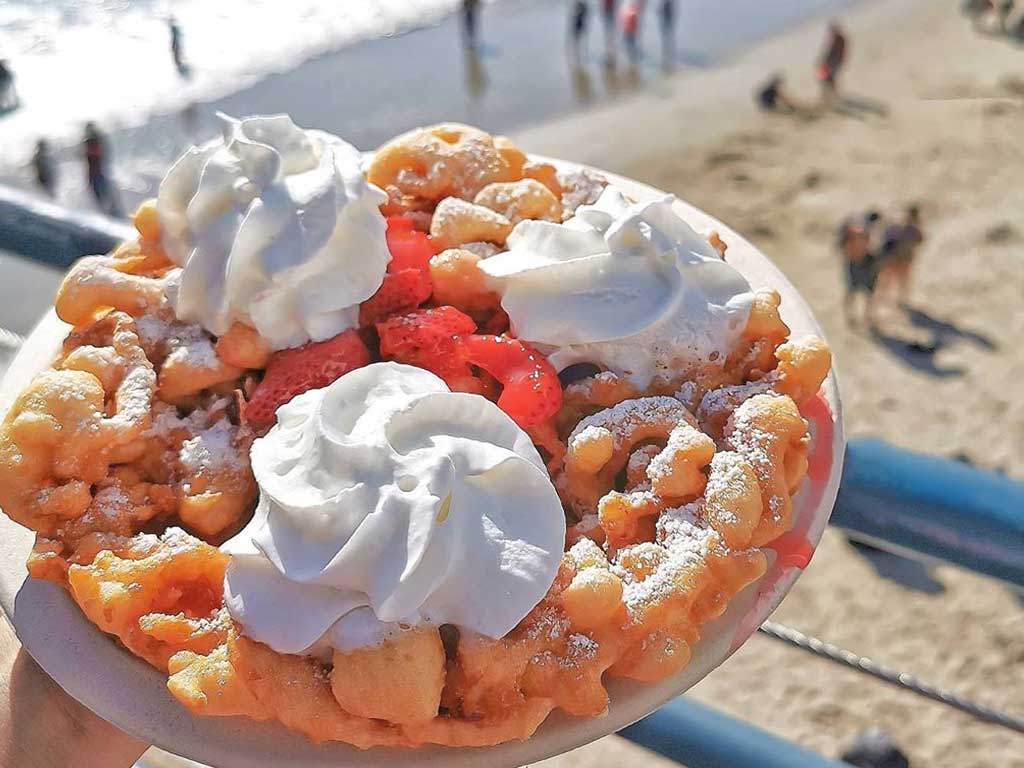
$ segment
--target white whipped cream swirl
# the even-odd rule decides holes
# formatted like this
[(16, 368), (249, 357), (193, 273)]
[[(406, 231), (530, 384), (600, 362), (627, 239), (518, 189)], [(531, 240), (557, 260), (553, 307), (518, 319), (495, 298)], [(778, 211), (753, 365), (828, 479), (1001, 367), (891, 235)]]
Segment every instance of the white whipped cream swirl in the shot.
[(233, 556), (225, 577), (225, 603), (246, 634), (284, 653), (320, 653), (329, 645), (342, 651), (377, 642), (399, 625), (448, 624), (496, 638), (510, 631), (543, 597), (558, 571), (566, 525), (558, 497), (532, 440), (494, 404), (480, 396), (451, 392), (440, 378), (424, 370), (393, 363), (377, 363), (346, 374), (330, 386), (299, 395), (278, 411), (278, 424), (252, 446), (251, 463), (262, 494), (253, 521), (222, 548)]
[(480, 268), (495, 280), (516, 337), (538, 344), (558, 370), (577, 362), (590, 362), (625, 376), (642, 388), (657, 376), (672, 378), (694, 367), (721, 366), (744, 329), (753, 298), (749, 283), (673, 210), (674, 197), (666, 196), (653, 202), (632, 204), (615, 187), (607, 187), (594, 205), (580, 207), (574, 216), (562, 224), (530, 220), (519, 223), (508, 237), (509, 250), (479, 262)]
[(331, 134), (298, 128), (286, 114), (236, 120), (223, 115), (223, 137), (191, 149), (174, 164), (160, 185), (157, 206), (166, 252), (183, 269), (172, 299), (179, 319), (200, 324), (216, 335), (224, 334), (235, 320), (251, 325), (277, 349), (325, 339), (357, 325), (359, 303), (373, 295), (380, 286), (390, 257), (385, 240), (385, 219), (377, 208), (387, 196), (364, 179), (359, 151)]

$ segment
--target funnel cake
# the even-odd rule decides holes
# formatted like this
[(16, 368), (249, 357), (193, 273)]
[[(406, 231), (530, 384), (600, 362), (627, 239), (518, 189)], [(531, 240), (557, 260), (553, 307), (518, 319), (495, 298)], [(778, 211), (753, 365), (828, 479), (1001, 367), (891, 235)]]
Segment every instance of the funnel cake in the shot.
[[(342, 740), (358, 747), (481, 746), (528, 738), (554, 709), (587, 718), (606, 712), (608, 678), (657, 681), (683, 669), (704, 626), (767, 569), (767, 546), (791, 528), (792, 499), (807, 474), (808, 423), (801, 414), (831, 368), (828, 347), (818, 338), (791, 339), (771, 288), (743, 291), (728, 268), (728, 242), (711, 233), (698, 237), (664, 207), (639, 207), (608, 192), (601, 178), (532, 161), (508, 139), (449, 123), (403, 134), (379, 148), (359, 180), (333, 169), (323, 153), (347, 151), (324, 133), (303, 137), (276, 117), (273, 123), (232, 123), (232, 142), (276, 149), (285, 160), (250, 177), (318, 174), (309, 205), (321, 205), (322, 238), (303, 241), (307, 260), (291, 272), (266, 268), (276, 246), (241, 253), (260, 280), (217, 266), (231, 301), (213, 305), (182, 294), (201, 281), (187, 272), (201, 255), (211, 263), (209, 239), (185, 256), (153, 201), (136, 211), (137, 240), (74, 265), (57, 293), (56, 312), (71, 328), (57, 359), (15, 400), (0, 429), (0, 504), (8, 517), (37, 532), (28, 572), (62, 586), (98, 628), (168, 675), (169, 691), (193, 713), (277, 720), (317, 742)], [(364, 585), (315, 642), (281, 651), (224, 587), (234, 560), (267, 552), (238, 545), (278, 497), (258, 464), (315, 392), (326, 398), (377, 367), (429, 371), (429, 391), (481, 410), (460, 432), (477, 441), (494, 424), (523, 477), (541, 483), (532, 497), (503, 484), (499, 501), (527, 521), (551, 507), (560, 540), (543, 567), (523, 566), (524, 581), (548, 568), (527, 606), (508, 622), (445, 619), (450, 592), (395, 619)], [(363, 217), (358, 242), (378, 242), (389, 254), (359, 267), (362, 288), (342, 297), (317, 294), (306, 264), (343, 266), (352, 211)], [(615, 336), (596, 305), (554, 321), (546, 314), (558, 301), (557, 287), (534, 288), (548, 268), (596, 302), (622, 285), (650, 286), (634, 308), (627, 294), (619, 321), (633, 325)], [(447, 495), (428, 522), (437, 537), (450, 516), (494, 515)], [(718, 275), (706, 283), (712, 318), (693, 317), (692, 268)], [(244, 234), (254, 212), (250, 197), (238, 207), (235, 247), (262, 248)], [(265, 213), (277, 245), (311, 229)], [(197, 227), (178, 174), (175, 227)], [(611, 259), (613, 282), (593, 288), (590, 259)], [(283, 623), (303, 610), (301, 601), (268, 608)], [(408, 495), (417, 481), (399, 473), (388, 481)], [(630, 347), (632, 339), (656, 339), (645, 358)], [(664, 253), (693, 256), (676, 274)], [(279, 338), (259, 333), (289, 312)], [(189, 161), (215, 162), (224, 142)], [(517, 546), (551, 547), (506, 531)], [(337, 201), (341, 177), (355, 207)], [(668, 348), (692, 330), (698, 344)], [(644, 257), (652, 260), (623, 268), (615, 259)], [(564, 255), (579, 242), (578, 264)]]

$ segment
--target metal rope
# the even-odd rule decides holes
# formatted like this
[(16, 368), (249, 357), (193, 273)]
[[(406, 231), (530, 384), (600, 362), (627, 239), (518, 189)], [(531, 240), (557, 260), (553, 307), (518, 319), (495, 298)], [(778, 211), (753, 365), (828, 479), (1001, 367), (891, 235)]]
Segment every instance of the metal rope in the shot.
[(1024, 719), (977, 703), (955, 693), (938, 688), (920, 680), (912, 674), (900, 672), (835, 645), (805, 634), (773, 621), (767, 621), (758, 629), (764, 634), (826, 659), (871, 676), (924, 697), (957, 709), (979, 720), (998, 725), (1024, 735)]

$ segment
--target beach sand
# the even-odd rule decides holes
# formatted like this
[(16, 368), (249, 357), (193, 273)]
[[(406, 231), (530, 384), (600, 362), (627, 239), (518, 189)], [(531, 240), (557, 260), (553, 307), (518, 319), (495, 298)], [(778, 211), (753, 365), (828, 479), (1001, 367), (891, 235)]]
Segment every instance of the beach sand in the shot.
[[(713, 70), (684, 72), (643, 92), (514, 133), (528, 150), (590, 163), (663, 187), (708, 210), (751, 239), (780, 265), (813, 306), (833, 345), (851, 435), (876, 435), (900, 446), (942, 455), (960, 454), (976, 464), (1024, 478), (1024, 403), (1019, 396), (1024, 357), (1015, 345), (1024, 334), (1023, 221), (1024, 51), (973, 31), (952, 0), (881, 0), (853, 7), (842, 15), (851, 39), (851, 63), (842, 84), (849, 95), (885, 103), (887, 117), (859, 109), (801, 119), (757, 114), (749, 95), (772, 70), (786, 71), (793, 94), (810, 102), (817, 96), (810, 69), (822, 37), (822, 22), (806, 23)], [(829, 531), (810, 567), (774, 617), (782, 622), (1017, 714), (1024, 713), (1024, 610), (1020, 597), (1005, 586), (947, 567), (924, 568), (892, 557), (860, 555), (837, 531)], [(890, 733), (916, 766), (979, 768), (1024, 766), (1024, 738), (819, 660), (759, 635), (689, 694), (698, 700), (832, 757), (859, 730), (876, 724)], [(889, 302), (879, 314), (879, 333), (845, 326), (841, 312), (842, 276), (833, 245), (835, 225), (845, 216), (874, 206), (894, 215), (909, 201), (921, 204), (927, 237), (916, 270), (909, 314)], [(540, 764), (547, 768), (665, 767), (673, 764), (615, 737)]]

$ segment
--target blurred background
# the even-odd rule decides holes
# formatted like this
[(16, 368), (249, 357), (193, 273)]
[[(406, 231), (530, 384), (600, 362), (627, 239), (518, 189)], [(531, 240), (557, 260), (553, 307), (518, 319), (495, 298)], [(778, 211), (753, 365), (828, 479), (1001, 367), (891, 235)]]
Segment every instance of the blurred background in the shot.
[[(11, 207), (53, 202), (103, 229), (154, 193), (169, 164), (187, 147), (217, 135), (217, 114), (290, 113), (299, 125), (335, 132), (365, 150), (413, 126), (454, 119), (510, 135), (528, 151), (584, 162), (651, 183), (706, 209), (754, 242), (783, 269), (812, 305), (833, 346), (850, 433), (1024, 479), (1024, 311), (1024, 47), (1024, 2), (975, 0), (468, 0), (0, 0), (0, 243)], [(1008, 711), (1024, 713), (1024, 597), (1008, 586), (949, 566), (924, 564), (859, 545), (830, 529), (807, 571), (775, 618)], [(1024, 738), (757, 635), (688, 696), (835, 759), (866, 729), (881, 728), (906, 758), (889, 766), (1024, 767)], [(0, 357), (7, 361), (51, 301), (67, 261), (57, 253), (29, 258), (0, 250)], [(676, 765), (624, 740), (612, 737), (542, 764), (547, 768)], [(153, 751), (146, 765), (179, 767), (181, 761)]]

